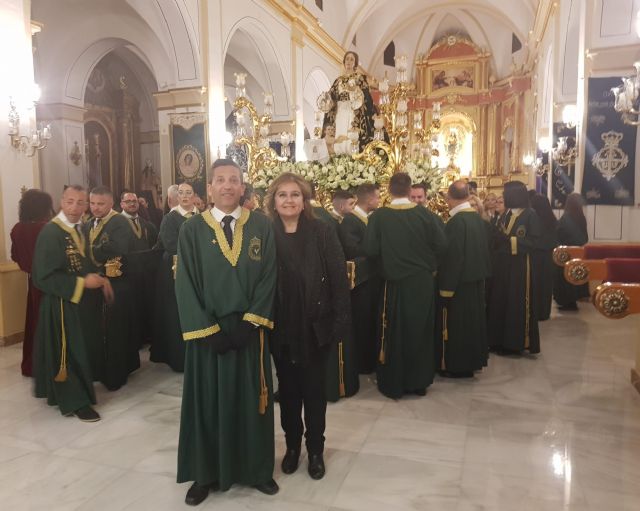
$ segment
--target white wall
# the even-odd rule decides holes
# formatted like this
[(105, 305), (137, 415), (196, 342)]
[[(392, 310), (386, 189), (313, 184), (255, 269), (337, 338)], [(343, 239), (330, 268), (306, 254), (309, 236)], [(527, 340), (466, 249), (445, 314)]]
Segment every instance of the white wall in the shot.
[(35, 128), (35, 110), (30, 100), (30, 92), (34, 81), (32, 55), (29, 3), (22, 0), (0, 0), (0, 49), (0, 68), (4, 70), (0, 85), (0, 163), (0, 194), (2, 201), (0, 208), (0, 261), (10, 260), (10, 239), (9, 234), (12, 227), (18, 220), (18, 204), (22, 187), (29, 188), (35, 187), (34, 168), (37, 168), (37, 158), (28, 158), (10, 146), (7, 114), (9, 110), (9, 97), (13, 96), (20, 116), (20, 129), (22, 134), (29, 135), (30, 130)]

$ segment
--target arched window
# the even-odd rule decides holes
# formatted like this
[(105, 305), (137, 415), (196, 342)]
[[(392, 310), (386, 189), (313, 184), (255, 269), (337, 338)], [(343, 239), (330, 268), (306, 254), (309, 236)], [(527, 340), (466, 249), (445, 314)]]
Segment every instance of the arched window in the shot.
[(393, 41), (391, 41), (384, 51), (383, 61), (384, 65), (395, 67), (395, 45)]

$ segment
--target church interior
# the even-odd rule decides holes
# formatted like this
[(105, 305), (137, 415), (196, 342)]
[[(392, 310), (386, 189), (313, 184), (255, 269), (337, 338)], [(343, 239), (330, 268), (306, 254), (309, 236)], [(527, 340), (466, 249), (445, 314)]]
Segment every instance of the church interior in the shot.
[[(451, 509), (461, 511), (636, 511), (640, 506), (640, 268), (635, 262), (617, 271), (616, 258), (634, 259), (640, 251), (640, 0), (0, 0), (0, 60), (5, 71), (0, 82), (0, 197), (0, 505), (1, 509), (181, 510), (186, 486), (175, 482), (183, 375), (149, 361), (148, 352), (140, 351), (141, 366), (122, 389), (112, 392), (95, 385), (102, 421), (94, 425), (68, 419), (32, 396), (32, 380), (20, 374), (28, 277), (11, 258), (11, 229), (17, 222), (21, 193), (35, 187), (50, 194), (56, 209), (67, 185), (108, 186), (116, 195), (136, 190), (162, 210), (170, 184), (188, 183), (206, 201), (207, 170), (218, 157), (234, 158), (258, 192), (276, 167), (291, 165), (308, 173), (343, 156), (367, 163), (372, 180), (384, 187), (395, 171), (413, 172), (434, 183), (429, 207), (442, 214), (442, 192), (455, 180), (475, 181), (480, 199), (502, 195), (506, 183), (518, 182), (546, 197), (559, 218), (570, 193), (582, 194), (589, 242), (585, 247), (557, 247), (554, 257), (569, 282), (589, 285), (589, 297), (579, 301), (579, 312), (552, 309), (550, 320), (540, 322), (541, 354), (495, 358), (471, 380), (437, 378), (424, 397), (386, 398), (375, 389), (375, 375), (360, 376), (360, 393), (327, 406), (326, 478), (315, 482), (303, 473), (284, 475), (277, 461), (274, 476), (282, 491), (272, 498), (240, 486), (210, 496), (201, 509), (328, 511)], [(349, 54), (368, 89), (365, 94), (345, 75)], [(319, 199), (328, 204), (332, 188), (330, 176), (319, 190)], [(276, 461), (286, 445), (276, 417)], [(357, 130), (358, 112), (369, 109)]]

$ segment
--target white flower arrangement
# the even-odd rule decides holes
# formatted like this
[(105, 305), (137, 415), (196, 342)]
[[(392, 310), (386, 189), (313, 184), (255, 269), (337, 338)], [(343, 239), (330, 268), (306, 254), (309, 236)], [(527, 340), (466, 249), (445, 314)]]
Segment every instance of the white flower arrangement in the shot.
[(333, 158), (324, 164), (317, 161), (292, 162), (282, 162), (272, 168), (264, 168), (257, 171), (252, 184), (257, 189), (266, 190), (269, 186), (281, 173), (288, 172), (298, 174), (306, 180), (315, 184), (319, 190), (332, 192), (338, 189), (349, 190), (365, 183), (379, 183), (383, 175), (383, 165), (369, 165), (362, 161), (356, 160), (347, 155), (341, 155)]
[(427, 186), (430, 193), (436, 193), (442, 185), (443, 177), (438, 168), (431, 166), (430, 159), (412, 159), (407, 161), (406, 160), (401, 170), (402, 172), (406, 172), (411, 178), (413, 184), (423, 183)]

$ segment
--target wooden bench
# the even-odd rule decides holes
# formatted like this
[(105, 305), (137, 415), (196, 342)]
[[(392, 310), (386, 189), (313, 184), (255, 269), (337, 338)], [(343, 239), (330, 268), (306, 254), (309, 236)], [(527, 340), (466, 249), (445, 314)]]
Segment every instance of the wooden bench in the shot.
[(588, 244), (584, 246), (561, 246), (554, 248), (553, 257), (555, 263), (560, 266), (564, 266), (569, 261), (573, 259), (581, 259), (585, 260), (613, 258), (640, 258), (640, 244)]

